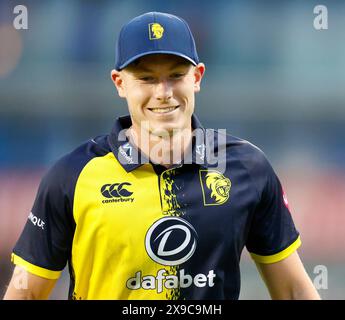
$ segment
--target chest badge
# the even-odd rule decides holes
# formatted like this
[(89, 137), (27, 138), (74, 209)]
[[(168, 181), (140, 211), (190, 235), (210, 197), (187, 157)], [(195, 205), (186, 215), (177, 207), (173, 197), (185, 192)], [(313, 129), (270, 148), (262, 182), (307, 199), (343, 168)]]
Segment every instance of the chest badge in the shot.
[(199, 174), (200, 180), (203, 196), (204, 206), (216, 205), (220, 205), (225, 203), (229, 198), (231, 186), (231, 182), (229, 178), (225, 177), (224, 175), (219, 172), (215, 170), (199, 170)]

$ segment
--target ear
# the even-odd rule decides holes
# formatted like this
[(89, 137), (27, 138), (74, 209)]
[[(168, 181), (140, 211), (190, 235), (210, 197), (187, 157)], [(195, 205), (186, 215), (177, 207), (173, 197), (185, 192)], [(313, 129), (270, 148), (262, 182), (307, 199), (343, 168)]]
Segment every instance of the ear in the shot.
[(118, 94), (121, 98), (125, 98), (126, 97), (124, 84), (123, 75), (121, 71), (118, 71), (114, 69), (111, 72), (111, 78), (118, 92)]
[(201, 81), (203, 77), (205, 70), (205, 66), (203, 63), (199, 63), (194, 69), (194, 92), (198, 92), (200, 91), (200, 87)]

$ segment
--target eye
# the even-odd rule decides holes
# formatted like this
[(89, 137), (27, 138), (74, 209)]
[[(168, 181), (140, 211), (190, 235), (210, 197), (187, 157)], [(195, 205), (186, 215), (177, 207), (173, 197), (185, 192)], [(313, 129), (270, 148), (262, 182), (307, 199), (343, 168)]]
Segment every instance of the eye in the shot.
[(176, 79), (180, 78), (184, 76), (184, 73), (175, 73), (171, 75), (171, 78)]
[(154, 77), (148, 76), (144, 76), (146, 77), (141, 77), (138, 79), (145, 82), (149, 82), (154, 80)]

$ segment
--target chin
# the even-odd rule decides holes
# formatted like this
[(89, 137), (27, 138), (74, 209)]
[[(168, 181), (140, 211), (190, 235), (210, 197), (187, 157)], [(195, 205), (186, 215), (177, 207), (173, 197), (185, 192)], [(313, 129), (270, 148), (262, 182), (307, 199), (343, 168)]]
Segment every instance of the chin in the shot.
[(157, 121), (151, 122), (150, 130), (151, 134), (155, 135), (156, 136), (171, 136), (175, 133), (173, 132), (179, 131), (190, 128), (190, 125), (184, 118), (180, 119), (182, 118), (174, 120), (166, 121)]
[(176, 130), (179, 128), (165, 127), (154, 127), (156, 128), (152, 129), (150, 133), (154, 136), (165, 137), (174, 135), (173, 134), (175, 129)]

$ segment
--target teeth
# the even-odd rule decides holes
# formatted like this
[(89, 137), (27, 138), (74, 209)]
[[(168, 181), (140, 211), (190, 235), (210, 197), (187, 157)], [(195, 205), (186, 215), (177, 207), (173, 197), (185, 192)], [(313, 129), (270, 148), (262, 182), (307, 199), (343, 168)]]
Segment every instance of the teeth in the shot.
[(167, 113), (176, 109), (178, 107), (172, 107), (168, 108), (157, 108), (149, 109), (153, 112), (158, 113)]

